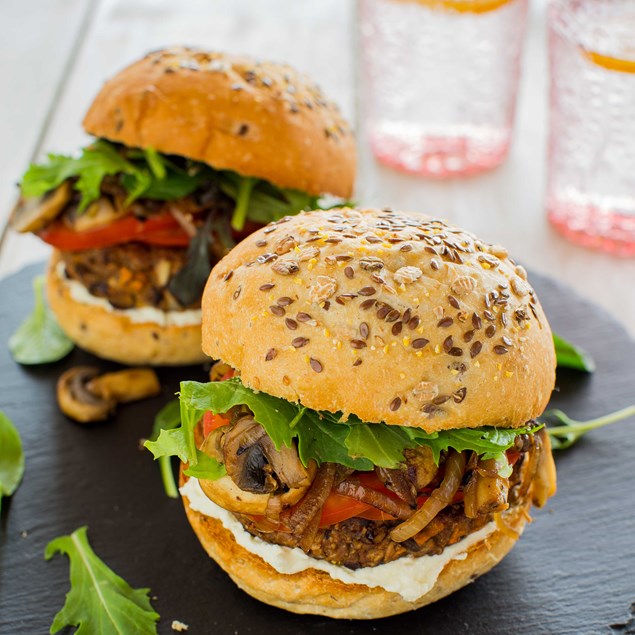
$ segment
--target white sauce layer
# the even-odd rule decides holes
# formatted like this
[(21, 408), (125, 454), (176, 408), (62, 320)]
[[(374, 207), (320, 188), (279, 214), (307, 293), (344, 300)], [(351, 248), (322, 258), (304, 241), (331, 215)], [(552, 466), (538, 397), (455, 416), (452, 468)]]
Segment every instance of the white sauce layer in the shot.
[(368, 567), (352, 570), (310, 557), (300, 549), (270, 544), (248, 533), (233, 515), (210, 500), (203, 492), (197, 479), (191, 478), (180, 490), (181, 494), (187, 498), (192, 509), (220, 521), (226, 529), (230, 531), (239, 545), (251, 552), (256, 554), (277, 571), (283, 574), (291, 574), (310, 569), (317, 569), (328, 573), (332, 578), (346, 583), (363, 584), (369, 587), (381, 587), (387, 591), (399, 594), (407, 601), (413, 601), (429, 592), (432, 588), (444, 567), (452, 560), (464, 560), (470, 547), (488, 537), (496, 529), (493, 521), (437, 555), (415, 557), (405, 556), (395, 561), (374, 567)]
[(164, 311), (151, 307), (146, 307), (124, 310), (113, 307), (107, 299), (94, 296), (78, 281), (66, 278), (64, 263), (60, 261), (57, 266), (57, 274), (61, 281), (69, 290), (70, 295), (73, 300), (79, 303), (101, 307), (111, 313), (125, 317), (134, 323), (153, 323), (162, 326), (186, 326), (201, 325), (201, 309), (192, 309), (181, 311)]

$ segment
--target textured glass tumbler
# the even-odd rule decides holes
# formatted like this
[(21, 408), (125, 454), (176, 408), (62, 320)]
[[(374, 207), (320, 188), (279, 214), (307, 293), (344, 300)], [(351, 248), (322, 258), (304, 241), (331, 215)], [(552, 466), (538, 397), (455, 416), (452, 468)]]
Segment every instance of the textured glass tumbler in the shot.
[(498, 166), (507, 155), (512, 132), (521, 56), (526, 22), (527, 0), (358, 0), (362, 92), (360, 105), (375, 156), (381, 161), (399, 169), (437, 178), (474, 174)]
[(549, 158), (546, 202), (549, 218), (553, 225), (573, 241), (624, 256), (635, 256), (635, 0), (552, 0), (549, 7), (549, 38), (551, 73)]

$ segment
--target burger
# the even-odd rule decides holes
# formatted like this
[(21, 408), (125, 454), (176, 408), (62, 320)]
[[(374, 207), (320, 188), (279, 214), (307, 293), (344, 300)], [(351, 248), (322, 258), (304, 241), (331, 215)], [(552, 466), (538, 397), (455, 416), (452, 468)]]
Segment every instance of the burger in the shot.
[[(213, 269), (203, 296), (203, 350), (218, 361), (211, 383), (181, 383), (181, 428), (165, 432), (149, 446), (156, 456), (175, 454), (182, 459), (181, 491), (187, 516), (205, 550), (243, 590), (263, 602), (292, 611), (341, 618), (380, 618), (420, 607), (451, 593), (489, 570), (511, 550), (524, 529), (532, 504), (542, 506), (556, 490), (555, 471), (548, 434), (535, 420), (545, 408), (554, 384), (555, 358), (550, 327), (524, 269), (509, 258), (506, 250), (433, 218), (390, 211), (345, 209), (305, 213), (273, 223), (243, 241)], [(289, 249), (277, 254), (271, 246), (282, 243)]]
[(19, 232), (32, 232), (54, 248), (48, 271), (47, 290), (49, 303), (66, 334), (80, 346), (96, 355), (124, 363), (185, 364), (202, 360), (200, 325), (200, 297), (212, 267), (235, 243), (259, 227), (317, 205), (322, 194), (345, 198), (352, 194), (355, 170), (354, 136), (336, 108), (311, 81), (287, 66), (189, 48), (176, 48), (150, 53), (109, 80), (94, 100), (82, 124), (94, 140), (76, 157), (50, 154), (46, 163), (31, 165), (21, 181), (21, 196), (11, 223)]

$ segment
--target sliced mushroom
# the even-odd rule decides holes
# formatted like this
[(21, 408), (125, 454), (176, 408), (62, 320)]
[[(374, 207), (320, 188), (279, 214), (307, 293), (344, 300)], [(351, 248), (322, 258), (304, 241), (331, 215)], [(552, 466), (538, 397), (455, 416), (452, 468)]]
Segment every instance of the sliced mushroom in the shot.
[(86, 384), (89, 391), (105, 399), (111, 399), (119, 403), (124, 403), (144, 399), (159, 394), (161, 387), (156, 373), (152, 369), (133, 368), (106, 374), (93, 378)]
[(60, 376), (57, 385), (57, 397), (60, 408), (64, 414), (79, 422), (90, 422), (103, 420), (113, 413), (117, 404), (146, 398), (157, 394), (160, 390), (160, 384), (154, 371), (146, 369), (132, 369), (99, 375), (99, 369), (94, 367), (80, 367), (70, 368)]
[(228, 474), (241, 489), (260, 494), (274, 492), (281, 488), (295, 489), (308, 487), (312, 480), (308, 471), (302, 464), (295, 447), (282, 446), (278, 451), (262, 426), (255, 421), (250, 415), (241, 417), (226, 435), (223, 447), (224, 463)]
[(538, 507), (542, 507), (550, 497), (556, 493), (556, 469), (552, 453), (550, 437), (546, 430), (543, 428), (534, 435), (538, 452), (539, 452), (535, 477), (532, 488), (532, 502)]
[(99, 373), (99, 369), (94, 367), (74, 367), (63, 373), (60, 377), (57, 384), (57, 397), (60, 408), (65, 415), (79, 422), (89, 422), (105, 420), (113, 411), (116, 405), (116, 400), (101, 397), (91, 392), (87, 387), (88, 382), (94, 379)]
[(501, 466), (493, 459), (479, 461), (464, 489), (464, 503), (465, 515), (469, 518), (475, 518), (480, 515), (502, 512), (509, 507), (508, 499), (509, 487), (509, 480), (501, 477), (498, 473)]
[(108, 225), (122, 217), (128, 215), (129, 210), (125, 208), (121, 209), (114, 206), (108, 197), (102, 196), (92, 203), (83, 211), (79, 213), (78, 207), (64, 217), (65, 223), (74, 231), (80, 232), (89, 231), (101, 228)]
[(438, 467), (435, 462), (432, 450), (426, 446), (420, 446), (413, 449), (406, 449), (404, 453), (406, 460), (406, 471), (408, 477), (414, 485), (417, 492), (430, 484), (436, 478), (438, 471)]
[(19, 233), (34, 232), (40, 230), (59, 215), (72, 197), (72, 189), (69, 182), (65, 181), (55, 189), (39, 197), (21, 198), (12, 212), (11, 225)]

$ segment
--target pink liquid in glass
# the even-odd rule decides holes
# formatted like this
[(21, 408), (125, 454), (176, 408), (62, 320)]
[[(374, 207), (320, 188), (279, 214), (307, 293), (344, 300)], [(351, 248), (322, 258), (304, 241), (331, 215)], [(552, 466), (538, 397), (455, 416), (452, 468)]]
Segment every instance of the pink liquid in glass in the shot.
[(551, 69), (551, 97), (548, 180), (546, 201), (549, 219), (556, 228), (574, 242), (624, 256), (635, 256), (635, 0), (552, 0), (549, 13), (549, 38)]
[(521, 53), (526, 22), (527, 0), (358, 0), (362, 62), (362, 109), (374, 153), (379, 160), (398, 169), (438, 178), (474, 174), (497, 167), (507, 156), (512, 132)]

